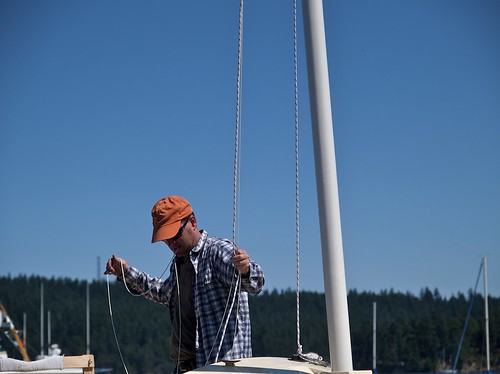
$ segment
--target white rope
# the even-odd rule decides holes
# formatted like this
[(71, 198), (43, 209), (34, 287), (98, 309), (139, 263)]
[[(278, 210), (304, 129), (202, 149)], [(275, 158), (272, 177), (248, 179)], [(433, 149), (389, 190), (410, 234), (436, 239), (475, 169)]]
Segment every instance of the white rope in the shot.
[[(239, 202), (240, 195), (239, 190), (240, 164), (241, 128), (240, 130), (241, 107), (242, 53), (243, 23), (243, 0), (240, 0), (238, 42), (238, 55), (237, 78), (236, 111), (235, 142), (235, 151), (233, 170), (233, 204), (232, 241), (234, 245), (234, 251), (236, 248), (236, 244), (239, 233)], [(216, 356), (216, 361), (218, 361), (219, 354), (221, 349), (228, 323), (235, 304), (237, 304), (237, 314), (239, 309), (239, 300), (241, 285), (241, 273), (236, 276), (236, 286), (235, 284), (231, 305), (228, 310), (229, 301), (231, 298), (231, 291), (233, 288), (234, 279), (231, 285), (222, 320), (205, 364), (208, 364), (208, 360), (216, 343), (223, 325), (222, 333)], [(128, 372), (119, 345), (113, 321), (109, 286), (109, 275), (108, 278), (108, 301), (112, 325), (116, 343), (123, 365), (127, 374)], [(145, 291), (141, 294), (132, 293), (124, 280), (125, 287), (130, 294), (134, 296), (143, 296), (147, 293), (151, 293), (151, 288)], [(180, 298), (179, 282), (177, 278), (178, 296)], [(124, 275), (123, 263), (121, 263), (122, 271)], [(235, 337), (237, 332), (237, 326), (235, 326)], [(177, 267), (175, 266), (176, 278), (177, 276)], [(166, 268), (160, 277), (166, 272)], [(179, 307), (179, 319), (181, 312)], [(237, 316), (234, 322), (237, 323)]]
[[(237, 70), (236, 115), (235, 136), (233, 174), (233, 210), (232, 231), (233, 253), (236, 249), (236, 245), (239, 235), (239, 213), (240, 195), (239, 191), (240, 169), (240, 157), (241, 135), (240, 131), (241, 107), (241, 91), (242, 69), (242, 54), (243, 32), (243, 19), (244, 1), (240, 0), (239, 11), (238, 34), (238, 47)], [(208, 360), (223, 326), (215, 361), (218, 361), (219, 355), (225, 335), (228, 323), (236, 301), (237, 307), (235, 322), (237, 324), (237, 315), (239, 312), (239, 300), (241, 284), (241, 274), (237, 274), (231, 306), (227, 309), (233, 286), (232, 282), (221, 324), (215, 338), (214, 343), (206, 360)], [(237, 331), (237, 326), (235, 326), (235, 335)]]
[(110, 289), (109, 284), (109, 276), (108, 274), (106, 278), (107, 280), (107, 287), (108, 301), (110, 317), (112, 325), (112, 328), (116, 344), (122, 364), (126, 373), (127, 374), (129, 373), (122, 354), (121, 349), (119, 344), (115, 327), (114, 322), (111, 303)]
[(296, 328), (297, 330), (297, 353), (302, 354), (302, 346), (300, 340), (300, 238), (299, 231), (300, 233), (299, 210), (299, 128), (298, 105), (298, 74), (297, 51), (297, 7), (296, 0), (294, 0), (293, 3), (293, 30), (294, 52), (294, 95), (295, 129), (295, 210), (296, 232), (295, 238), (296, 240), (296, 314), (297, 324)]
[[(114, 322), (113, 313), (112, 311), (111, 294), (110, 290), (109, 273), (106, 277), (107, 285), (107, 291), (109, 311), (115, 342), (117, 347), (120, 358), (126, 374), (129, 374), (128, 370), (123, 357), (119, 343)], [(126, 282), (124, 278), (124, 271), (123, 262), (120, 262), (123, 280), (125, 287), (129, 294), (133, 296), (142, 296), (146, 294), (151, 292), (151, 288), (147, 290), (141, 294), (132, 293), (128, 287)], [(174, 255), (163, 272), (158, 278), (161, 278), (165, 273), (169, 267), (171, 262), (173, 261)]]
[[(120, 262), (122, 272), (123, 282), (128, 293), (133, 296), (135, 297), (139, 297), (143, 296), (147, 294), (151, 294), (151, 288), (150, 288), (146, 290), (142, 293), (135, 293), (131, 292), (127, 285), (127, 284), (124, 277), (124, 269), (123, 264), (124, 263)], [(163, 277), (169, 268), (175, 257), (175, 255), (173, 255), (173, 256), (160, 276), (156, 278), (160, 279)]]
[[(232, 280), (230, 288), (230, 292), (229, 292), (224, 311), (219, 328), (212, 344), (212, 346), (206, 359), (205, 365), (207, 365), (212, 352), (216, 345), (219, 334), (223, 331), (223, 336), (222, 334), (221, 343), (225, 334), (225, 328), (227, 327), (227, 322), (229, 319), (234, 303), (234, 295), (238, 294), (239, 297), (239, 292), (241, 281), (241, 276), (236, 277), (236, 284), (234, 287), (236, 291), (233, 296), (233, 302), (230, 308), (228, 314), (228, 308), (231, 297), (231, 290), (233, 289), (234, 279)], [(220, 351), (221, 346), (219, 345), (218, 351), (216, 357), (218, 358)], [(238, 306), (239, 304), (239, 298), (238, 299)], [(222, 329), (224, 325), (224, 330)], [(226, 320), (226, 322), (223, 321)]]
[(180, 286), (179, 278), (178, 276), (177, 261), (174, 261), (174, 266), (176, 278), (177, 295), (178, 305), (178, 309), (179, 313), (178, 317), (179, 325), (179, 333), (178, 352), (176, 368), (176, 372), (179, 373), (179, 367), (181, 350), (182, 338), (182, 318), (181, 307)]
[[(241, 284), (241, 276), (242, 275), (238, 274), (237, 281), (233, 295), (231, 306), (227, 315), (227, 316), (219, 343), (218, 350), (216, 355), (215, 362), (218, 362), (220, 352), (225, 335), (228, 323), (230, 319), (231, 313), (235, 304), (235, 301), (237, 298), (238, 302), (238, 306), (239, 304), (239, 299)], [(235, 323), (235, 335), (236, 337), (237, 327), (237, 321), (238, 323), (237, 316), (238, 312), (236, 314)], [(237, 311), (238, 311), (238, 307), (237, 306)]]
[(232, 225), (233, 243), (237, 243), (238, 205), (239, 207), (239, 179), (240, 173), (239, 169), (240, 165), (239, 153), (240, 141), (240, 111), (241, 83), (242, 61), (243, 22), (243, 0), (240, 0), (239, 17), (238, 42), (238, 51), (237, 74), (236, 111), (235, 139), (234, 150), (233, 179), (233, 220)]

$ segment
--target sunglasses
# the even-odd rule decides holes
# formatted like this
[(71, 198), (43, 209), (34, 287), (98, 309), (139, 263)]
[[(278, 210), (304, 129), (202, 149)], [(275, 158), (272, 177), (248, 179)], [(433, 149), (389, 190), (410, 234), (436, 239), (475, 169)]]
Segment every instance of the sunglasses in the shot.
[(189, 221), (189, 220), (191, 216), (188, 216), (185, 220), (185, 222), (184, 222), (175, 236), (167, 240), (171, 240), (173, 241), (177, 240), (181, 237), (186, 226)]

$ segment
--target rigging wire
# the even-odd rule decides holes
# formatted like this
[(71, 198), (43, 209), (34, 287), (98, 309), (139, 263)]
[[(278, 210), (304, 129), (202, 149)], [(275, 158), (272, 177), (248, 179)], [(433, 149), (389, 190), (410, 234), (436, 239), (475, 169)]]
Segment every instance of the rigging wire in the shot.
[(483, 262), (481, 262), (474, 289), (469, 306), (466, 318), (460, 339), (456, 354), (454, 360), (452, 368), (453, 371), (455, 371), (463, 342), (465, 334), (468, 324), (472, 309), (475, 299), (477, 292), (477, 288), (480, 278), (481, 273), (483, 268)]

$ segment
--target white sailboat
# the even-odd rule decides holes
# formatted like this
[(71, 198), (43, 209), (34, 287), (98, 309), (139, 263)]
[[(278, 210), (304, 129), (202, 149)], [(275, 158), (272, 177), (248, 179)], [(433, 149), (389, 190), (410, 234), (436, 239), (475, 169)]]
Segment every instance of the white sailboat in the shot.
[(467, 329), (468, 323), (470, 316), (481, 274), (481, 272), (483, 273), (484, 287), (484, 301), (485, 319), (484, 317), (485, 325), (486, 353), (486, 373), (491, 373), (490, 359), (489, 324), (488, 296), (487, 264), (486, 257), (483, 257), (479, 270), (473, 294), (469, 307), (469, 309), (466, 318), (457, 350), (451, 370), (444, 370), (440, 372), (448, 374), (450, 373), (453, 374), (457, 372), (457, 366), (460, 353), (465, 334)]
[[(322, 0), (303, 0), (302, 4), (308, 72), (309, 89), (315, 160), (316, 177), (322, 250), (322, 255), (330, 355), (332, 362), (331, 367), (320, 366), (314, 363), (292, 360), (288, 358), (261, 357), (249, 358), (228, 362), (221, 362), (193, 370), (197, 372), (224, 373), (230, 372), (247, 373), (324, 373), (328, 372), (341, 373), (353, 373), (351, 346), (341, 227), (332, 117), (324, 23), (323, 6)], [(361, 374), (370, 374), (370, 370), (355, 372)]]

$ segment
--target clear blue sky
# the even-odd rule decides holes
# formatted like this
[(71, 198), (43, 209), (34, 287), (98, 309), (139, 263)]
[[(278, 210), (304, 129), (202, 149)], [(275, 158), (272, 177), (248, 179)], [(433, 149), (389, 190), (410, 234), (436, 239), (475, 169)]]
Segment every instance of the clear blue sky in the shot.
[[(201, 226), (211, 234), (231, 238), (238, 20), (238, 1), (210, 1), (48, 0), (44, 1), (0, 0), (0, 275), (20, 274), (93, 279), (112, 252), (153, 275), (160, 276), (172, 255), (164, 244), (151, 244), (151, 206), (164, 195), (181, 194), (192, 202)], [(500, 2), (495, 0), (343, 1), (326, 1), (325, 10), (347, 287), (361, 291), (390, 290), (419, 294), (422, 287), (437, 288), (444, 297), (470, 290), (474, 285), (482, 256), (487, 256), (490, 294), (500, 297)], [(294, 145), (292, 1), (245, 1), (243, 56), (240, 237), (237, 243), (264, 267), (268, 290), (295, 288)], [(319, 229), (302, 26), (299, 22), (301, 288), (323, 292)]]

